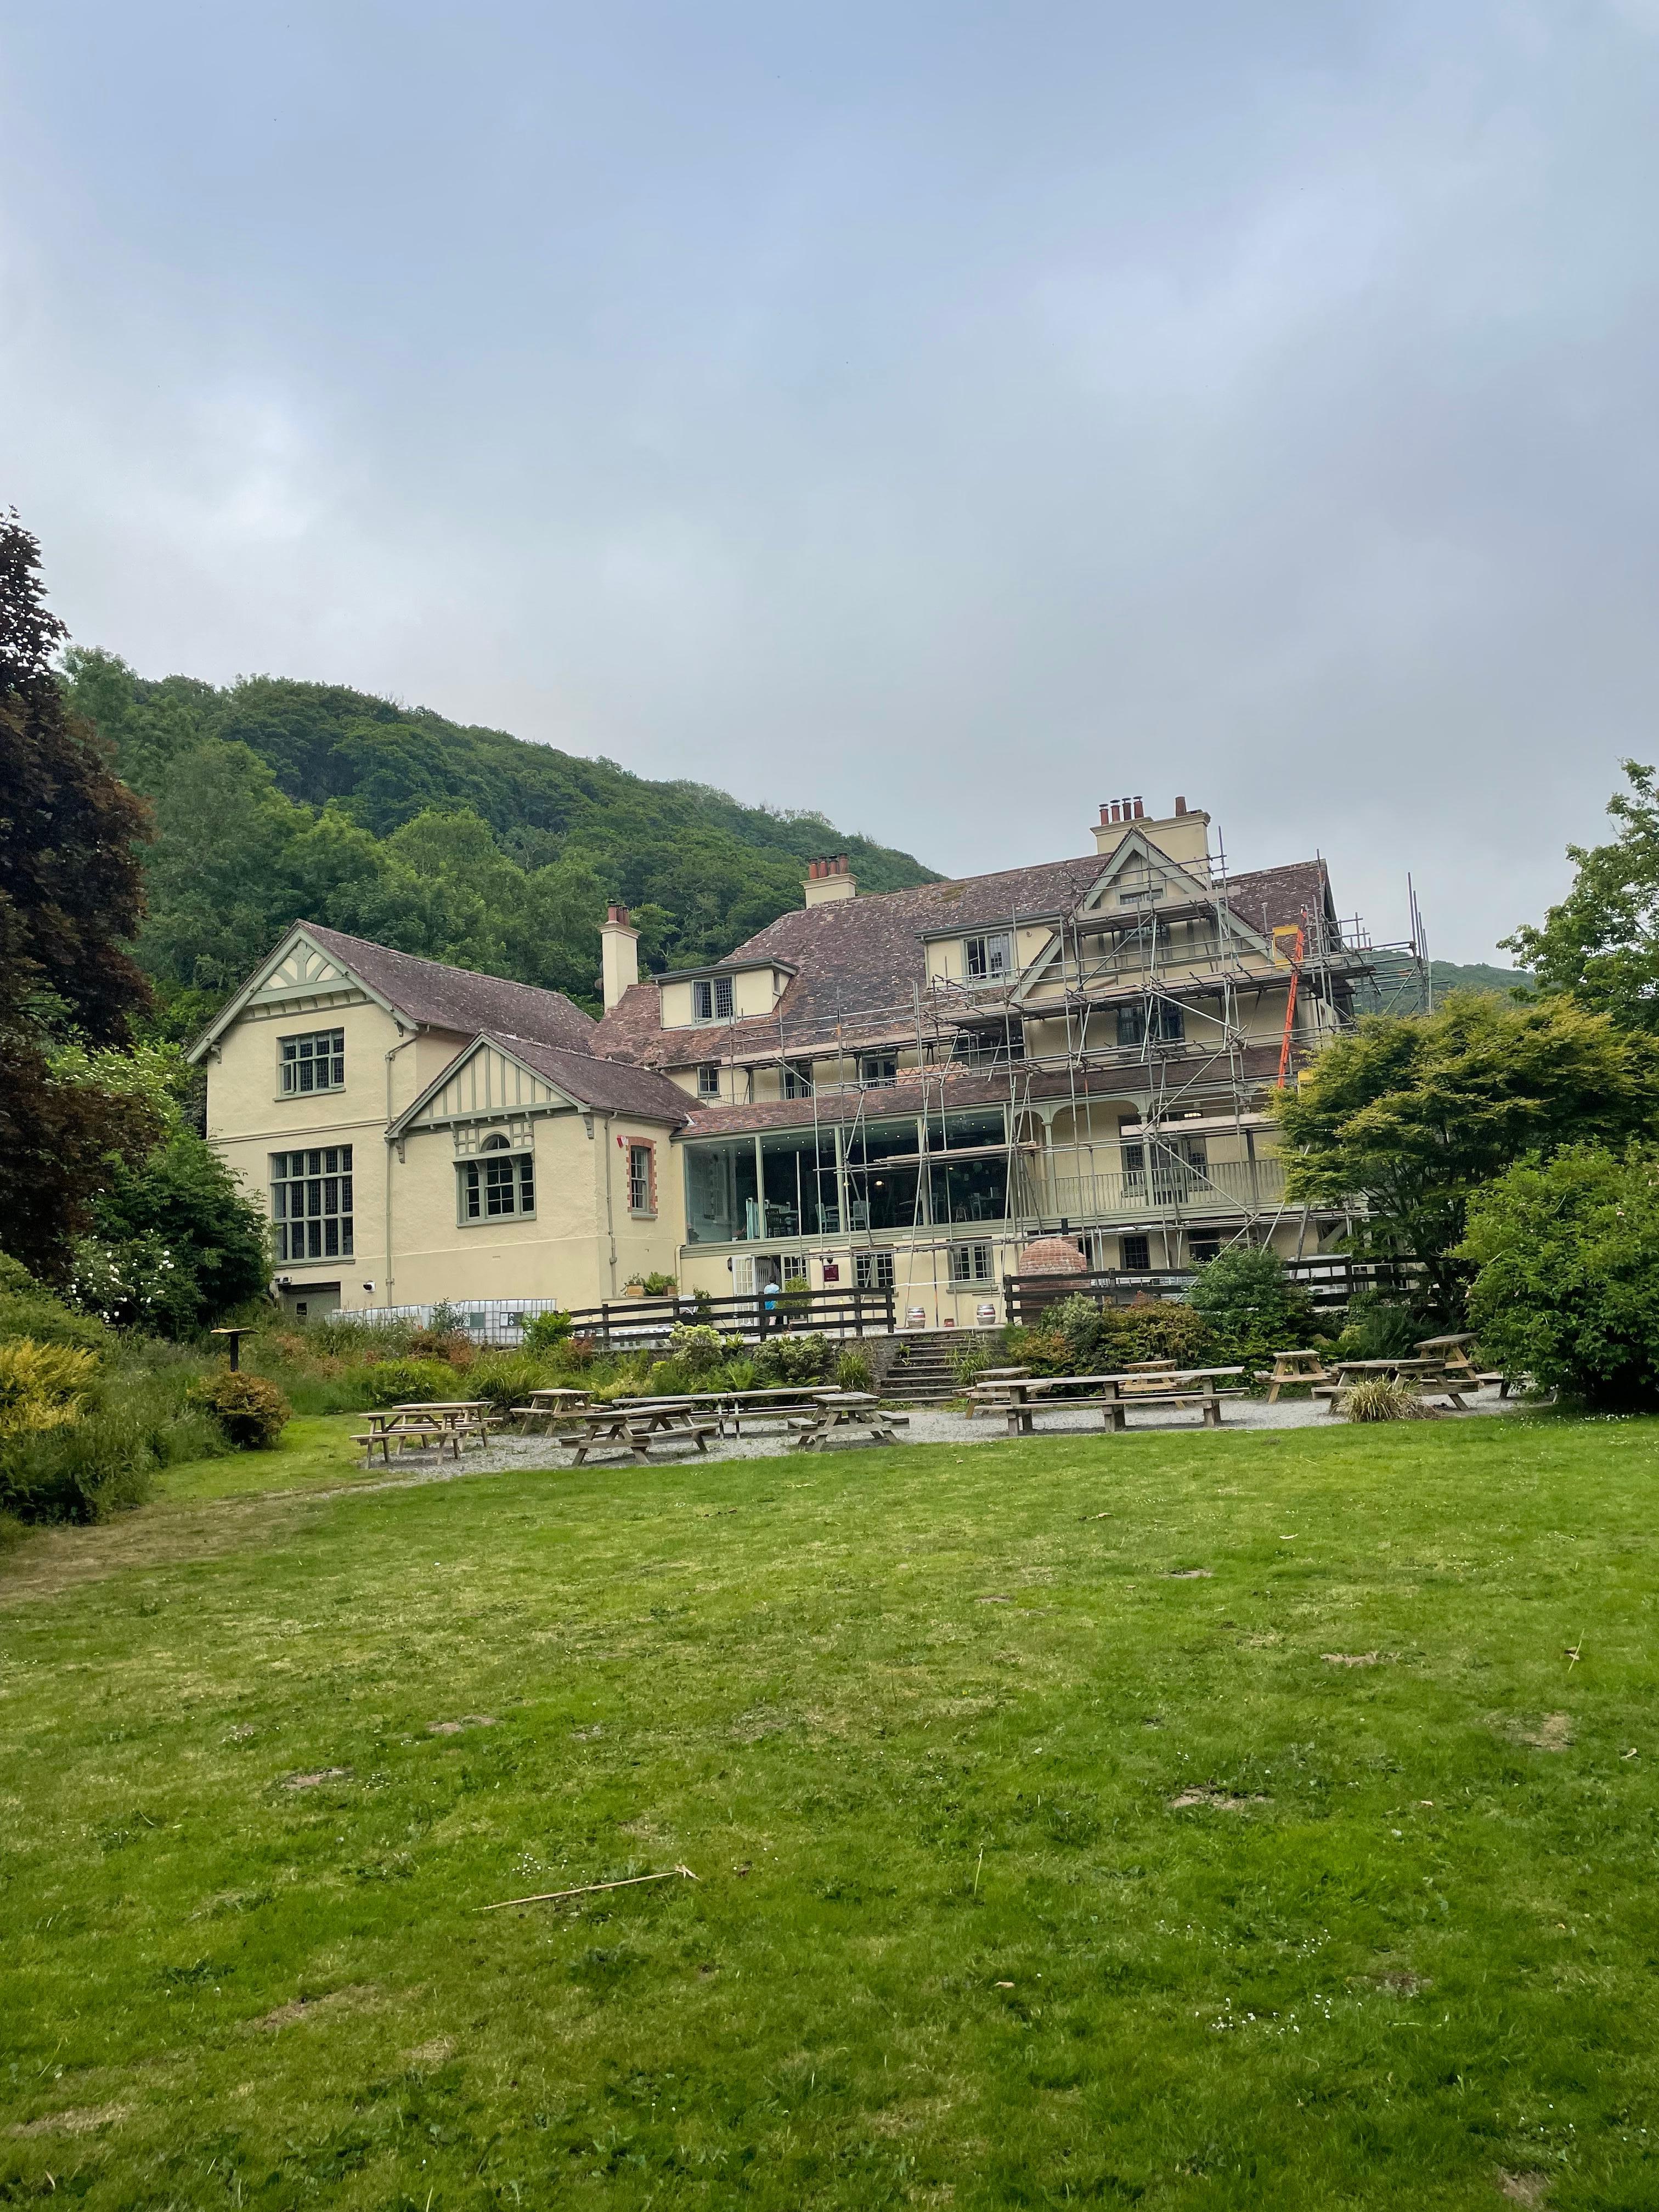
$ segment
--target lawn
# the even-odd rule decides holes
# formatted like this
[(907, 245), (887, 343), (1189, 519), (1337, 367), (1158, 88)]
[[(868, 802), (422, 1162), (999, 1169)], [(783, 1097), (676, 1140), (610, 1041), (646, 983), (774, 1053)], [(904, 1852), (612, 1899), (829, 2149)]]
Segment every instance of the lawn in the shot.
[[(65, 2195), (92, 2212), (167, 2207), (796, 2207), (1113, 2205), (1650, 2208), (1657, 2203), (1655, 1426), (1520, 1419), (1373, 1430), (1086, 1438), (495, 1477), (326, 1498), (288, 1494), (164, 1503), (109, 1528), (34, 1538), (0, 1563), (7, 2084), (0, 2203)], [(492, 1913), (491, 1902), (683, 1864), (696, 1876)]]

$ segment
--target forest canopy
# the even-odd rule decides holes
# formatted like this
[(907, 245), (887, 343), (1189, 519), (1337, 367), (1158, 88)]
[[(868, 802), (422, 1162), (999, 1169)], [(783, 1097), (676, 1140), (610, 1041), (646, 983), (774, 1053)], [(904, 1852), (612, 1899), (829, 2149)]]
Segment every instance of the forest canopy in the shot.
[(149, 912), (136, 951), (155, 988), (161, 1030), (179, 1038), (202, 1024), (296, 918), (307, 918), (416, 954), (557, 989), (596, 1009), (600, 923), (609, 900), (630, 906), (647, 967), (690, 964), (718, 957), (799, 901), (805, 862), (823, 852), (846, 852), (862, 889), (878, 892), (938, 879), (911, 856), (839, 831), (820, 816), (750, 808), (700, 783), (649, 781), (620, 768), (339, 687), (258, 676), (222, 688), (185, 676), (149, 681), (107, 652), (76, 649), (65, 658), (67, 704), (111, 749), (119, 775), (153, 805), (157, 836), (143, 854)]

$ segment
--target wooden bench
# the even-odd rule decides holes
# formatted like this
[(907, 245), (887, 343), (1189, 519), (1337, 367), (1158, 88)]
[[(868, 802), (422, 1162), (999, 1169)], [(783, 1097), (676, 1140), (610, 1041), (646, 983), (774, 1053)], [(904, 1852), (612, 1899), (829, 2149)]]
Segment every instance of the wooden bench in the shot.
[(353, 1435), (352, 1442), (366, 1448), (365, 1465), (372, 1464), (375, 1449), (380, 1449), (384, 1462), (389, 1468), (392, 1446), (396, 1444), (400, 1453), (407, 1447), (423, 1449), (435, 1448), (441, 1458), (446, 1447), (458, 1462), (460, 1455), (461, 1432), (452, 1425), (441, 1424), (420, 1424), (377, 1429), (365, 1435)]

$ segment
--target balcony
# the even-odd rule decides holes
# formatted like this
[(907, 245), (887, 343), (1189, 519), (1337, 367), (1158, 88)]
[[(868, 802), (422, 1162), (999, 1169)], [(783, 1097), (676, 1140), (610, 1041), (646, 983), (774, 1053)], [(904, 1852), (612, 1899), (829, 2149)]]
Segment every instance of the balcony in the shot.
[(1047, 1167), (1041, 1157), (1020, 1161), (1020, 1213), (1045, 1218), (1063, 1218), (1078, 1224), (1129, 1221), (1176, 1217), (1182, 1219), (1252, 1212), (1282, 1202), (1285, 1167), (1276, 1157), (1198, 1166), (1172, 1156), (1156, 1158), (1147, 1168), (1127, 1173), (1068, 1174), (1060, 1171), (1060, 1160)]

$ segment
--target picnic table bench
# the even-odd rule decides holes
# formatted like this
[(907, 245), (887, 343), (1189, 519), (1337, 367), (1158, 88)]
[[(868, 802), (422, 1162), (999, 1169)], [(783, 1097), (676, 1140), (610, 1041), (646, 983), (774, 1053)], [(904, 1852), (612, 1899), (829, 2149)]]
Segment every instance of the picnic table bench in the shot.
[(1334, 1362), (1332, 1380), (1315, 1386), (1312, 1396), (1329, 1400), (1329, 1411), (1336, 1414), (1358, 1382), (1382, 1377), (1416, 1385), (1420, 1395), (1443, 1395), (1457, 1412), (1468, 1411), (1462, 1393), (1478, 1385), (1480, 1380), (1470, 1364), (1449, 1371), (1445, 1360), (1437, 1354), (1419, 1357)]
[(552, 1423), (568, 1419), (569, 1415), (586, 1407), (591, 1401), (591, 1389), (579, 1388), (538, 1388), (528, 1392), (528, 1404), (510, 1408), (513, 1416), (520, 1419), (522, 1433), (529, 1433), (529, 1423), (538, 1419), (544, 1422), (544, 1433), (550, 1432)]
[(1006, 1405), (1006, 1395), (1004, 1385), (1030, 1377), (1030, 1368), (1022, 1366), (1005, 1366), (981, 1370), (970, 1388), (966, 1418), (972, 1419), (978, 1413), (988, 1413)]
[[(1009, 1394), (1003, 1405), (1010, 1437), (1031, 1436), (1037, 1414), (1082, 1407), (1100, 1407), (1104, 1425), (1114, 1432), (1124, 1431), (1127, 1408), (1200, 1407), (1205, 1426), (1221, 1426), (1221, 1395), (1217, 1387), (1219, 1381), (1243, 1375), (1243, 1367), (1181, 1370), (1171, 1367), (1149, 1371), (1146, 1367), (1108, 1375), (1028, 1379), (1003, 1385)], [(1097, 1395), (1057, 1399), (1041, 1404), (1038, 1398), (1067, 1389), (1091, 1391)]]
[(1325, 1353), (1316, 1349), (1276, 1351), (1273, 1355), (1274, 1364), (1270, 1373), (1257, 1372), (1254, 1379), (1268, 1382), (1267, 1404), (1276, 1403), (1283, 1389), (1292, 1384), (1309, 1383), (1316, 1386), (1329, 1383), (1333, 1376), (1325, 1365)]
[(351, 1439), (365, 1448), (365, 1465), (371, 1464), (377, 1449), (388, 1468), (392, 1449), (434, 1449), (441, 1459), (446, 1451), (459, 1461), (463, 1443), (473, 1438), (485, 1443), (501, 1418), (491, 1413), (489, 1401), (409, 1402), (368, 1413), (368, 1432)]
[(707, 1437), (719, 1433), (718, 1419), (700, 1419), (695, 1397), (617, 1400), (600, 1406), (589, 1405), (574, 1416), (582, 1426), (558, 1439), (564, 1448), (573, 1449), (572, 1467), (584, 1464), (593, 1449), (607, 1446), (626, 1449), (639, 1462), (647, 1462), (653, 1445), (667, 1442), (690, 1441), (699, 1454), (707, 1455)]
[(791, 1420), (790, 1426), (798, 1431), (791, 1449), (820, 1449), (841, 1429), (862, 1429), (867, 1432), (865, 1440), (880, 1443), (896, 1443), (896, 1426), (901, 1425), (900, 1418), (884, 1412), (876, 1394), (827, 1390), (812, 1394), (817, 1402), (809, 1416)]

